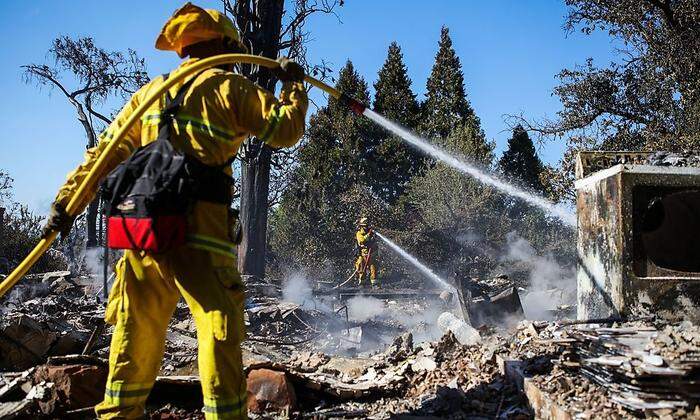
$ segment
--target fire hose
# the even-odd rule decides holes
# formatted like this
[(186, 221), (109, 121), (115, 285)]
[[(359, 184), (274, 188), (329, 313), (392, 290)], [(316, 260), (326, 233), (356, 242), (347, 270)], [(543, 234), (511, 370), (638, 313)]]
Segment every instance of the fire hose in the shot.
[[(184, 69), (176, 76), (169, 78), (142, 103), (138, 106), (123, 125), (119, 127), (112, 140), (97, 159), (93, 167), (82, 182), (66, 207), (66, 213), (71, 216), (75, 216), (84, 210), (80, 207), (81, 197), (88, 191), (93, 189), (99, 181), (97, 175), (107, 163), (107, 158), (118, 146), (132, 126), (138, 121), (146, 110), (172, 87), (186, 77), (209, 68), (225, 64), (243, 63), (256, 65), (269, 68), (276, 68), (280, 64), (275, 60), (260, 56), (245, 54), (223, 54), (202, 60)], [(29, 254), (0, 285), (0, 297), (5, 295), (31, 268), (53, 243), (58, 235), (58, 231), (53, 231), (41, 240)], [(321, 81), (306, 74), (304, 81), (311, 85), (322, 90), (349, 107), (357, 114), (362, 114), (365, 109), (365, 105)]]
[(352, 274), (343, 282), (333, 287), (332, 290), (337, 289), (347, 284), (353, 279), (356, 274), (360, 273), (364, 276), (369, 265), (369, 261), (371, 256), (371, 247), (367, 255), (367, 256), (363, 258), (362, 264), (354, 270)]

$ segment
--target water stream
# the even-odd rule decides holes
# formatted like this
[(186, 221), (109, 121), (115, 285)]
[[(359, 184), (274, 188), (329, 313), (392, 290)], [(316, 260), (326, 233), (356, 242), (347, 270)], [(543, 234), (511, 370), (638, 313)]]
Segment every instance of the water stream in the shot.
[(375, 232), (379, 238), (383, 240), (389, 247), (410, 263), (417, 268), (438, 286), (443, 289), (451, 291), (454, 289), (453, 286), (433, 272), (432, 270), (423, 264), (416, 258), (410, 254), (398, 245), (378, 232)]
[(464, 173), (472, 176), (481, 182), (512, 196), (517, 197), (544, 210), (549, 214), (557, 217), (570, 226), (576, 226), (576, 217), (570, 210), (554, 204), (543, 198), (520, 189), (450, 154), (446, 151), (433, 145), (426, 140), (417, 136), (409, 130), (391, 121), (367, 108), (363, 114), (368, 118), (406, 141), (428, 155)]

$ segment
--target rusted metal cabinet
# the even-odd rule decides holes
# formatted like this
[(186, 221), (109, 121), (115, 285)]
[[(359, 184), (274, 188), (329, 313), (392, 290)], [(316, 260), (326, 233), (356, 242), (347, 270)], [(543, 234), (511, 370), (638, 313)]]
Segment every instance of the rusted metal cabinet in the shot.
[(700, 168), (640, 165), (646, 156), (641, 153), (589, 152), (578, 156), (576, 189), (577, 199), (578, 229), (577, 315), (579, 319), (599, 318), (620, 316), (633, 318), (655, 313), (670, 320), (685, 319), (700, 321)]

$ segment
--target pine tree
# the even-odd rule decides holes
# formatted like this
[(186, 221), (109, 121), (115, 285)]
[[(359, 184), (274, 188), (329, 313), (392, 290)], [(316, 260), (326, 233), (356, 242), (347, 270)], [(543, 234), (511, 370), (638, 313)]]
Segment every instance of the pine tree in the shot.
[[(391, 120), (411, 129), (416, 129), (420, 119), (419, 106), (415, 95), (411, 89), (411, 81), (408, 75), (401, 50), (397, 43), (393, 42), (389, 47), (386, 60), (378, 74), (378, 78), (374, 86), (375, 90), (374, 109), (378, 112)], [(372, 190), (387, 203), (392, 203), (402, 195), (409, 180), (420, 171), (423, 166), (423, 155), (418, 151), (410, 147), (402, 140), (385, 131), (380, 131), (381, 140), (374, 160), (381, 163), (381, 168), (376, 172), (372, 182)]]
[(508, 141), (508, 148), (503, 154), (499, 161), (499, 167), (506, 177), (512, 180), (525, 188), (539, 193), (543, 193), (543, 186), (540, 180), (540, 175), (544, 169), (543, 164), (537, 154), (534, 145), (527, 132), (520, 124), (514, 128), (512, 136)]
[(464, 157), (471, 162), (475, 163), (483, 168), (488, 169), (492, 167), (494, 162), (494, 156), (493, 152), (495, 144), (486, 140), (484, 132), (478, 126), (476, 127), (472, 124), (461, 124), (456, 127), (452, 131), (447, 138), (438, 143), (451, 152)]
[(415, 95), (411, 89), (412, 82), (408, 76), (406, 66), (403, 60), (403, 55), (399, 46), (395, 41), (389, 45), (387, 57), (378, 74), (378, 78), (374, 85), (375, 91), (374, 110), (388, 118), (406, 127), (413, 129), (417, 126), (420, 117), (419, 112), (419, 106)]
[(475, 114), (467, 98), (464, 86), (464, 78), (460, 61), (453, 47), (448, 28), (443, 26), (434, 65), (427, 83), (426, 100), (423, 105), (423, 120), (422, 129), (428, 136), (446, 138), (458, 125), (463, 124), (480, 127), (480, 120)]

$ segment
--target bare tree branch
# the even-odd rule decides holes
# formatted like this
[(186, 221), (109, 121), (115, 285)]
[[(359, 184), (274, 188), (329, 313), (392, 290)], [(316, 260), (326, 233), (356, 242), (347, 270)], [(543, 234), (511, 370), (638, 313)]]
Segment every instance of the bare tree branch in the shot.
[(98, 112), (93, 109), (89, 101), (86, 102), (86, 107), (89, 113), (102, 121), (107, 124), (111, 124), (111, 120), (107, 117)]
[[(126, 54), (119, 52), (109, 52), (96, 46), (91, 38), (87, 37), (74, 39), (65, 36), (54, 39), (48, 55), (53, 58), (53, 65), (41, 64), (31, 64), (23, 66), (25, 82), (41, 86), (46, 85), (57, 88), (64, 94), (71, 105), (75, 108), (78, 120), (84, 129), (88, 148), (96, 146), (98, 140), (94, 117), (106, 124), (110, 124), (110, 119), (94, 109), (94, 105), (104, 103), (109, 97), (118, 96), (126, 99), (141, 86), (148, 81), (144, 60), (139, 58), (134, 51), (128, 50)], [(97, 246), (97, 221), (98, 203), (94, 202), (88, 206), (87, 217), (87, 247)], [(71, 84), (77, 87), (70, 88)]]

